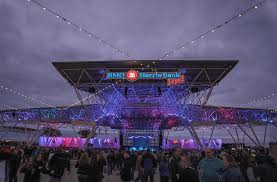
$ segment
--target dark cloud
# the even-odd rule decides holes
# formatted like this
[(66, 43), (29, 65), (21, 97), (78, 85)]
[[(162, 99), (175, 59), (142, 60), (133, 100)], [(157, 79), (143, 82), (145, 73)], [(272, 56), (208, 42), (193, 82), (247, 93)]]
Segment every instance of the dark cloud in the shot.
[[(0, 5), (0, 71), (1, 83), (11, 88), (54, 105), (70, 104), (77, 100), (73, 90), (54, 68), (51, 63), (53, 61), (126, 59), (105, 46), (100, 44), (31, 3), (26, 1), (19, 1), (1, 0)], [(153, 59), (169, 50), (182, 44), (210, 28), (222, 22), (257, 2), (253, 0), (239, 1), (222, 1), (218, 0), (204, 1), (196, 0), (180, 1), (176, 0), (168, 1), (136, 1), (118, 0), (109, 2), (96, 0), (88, 0), (84, 2), (64, 0), (58, 1), (40, 0), (44, 4), (107, 40), (118, 47), (124, 49), (131, 55), (138, 59)], [(207, 37), (182, 51), (170, 56), (169, 59), (239, 59), (239, 63), (229, 75), (215, 89), (211, 98), (211, 102), (228, 106), (236, 106), (261, 96), (266, 96), (277, 90), (276, 72), (277, 42), (277, 1), (268, 1), (262, 6)], [(0, 90), (0, 102), (17, 107), (36, 107), (40, 104), (27, 102), (22, 98), (4, 90)], [(271, 99), (251, 106), (255, 107), (276, 108), (277, 96)]]

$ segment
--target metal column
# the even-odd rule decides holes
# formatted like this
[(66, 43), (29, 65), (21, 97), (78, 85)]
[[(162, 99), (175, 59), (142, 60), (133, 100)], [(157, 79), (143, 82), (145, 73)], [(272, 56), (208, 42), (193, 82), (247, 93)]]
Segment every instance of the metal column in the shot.
[(227, 130), (230, 135), (234, 141), (237, 146), (238, 146), (237, 142), (232, 134), (227, 127)]
[(266, 123), (265, 128), (264, 136), (263, 143), (264, 148), (265, 147), (266, 137), (267, 133), (267, 129), (268, 123)]
[(257, 136), (253, 128), (252, 127), (251, 123), (250, 122), (248, 123), (251, 130), (252, 131), (255, 138), (259, 146), (261, 146), (261, 145), (260, 141), (259, 141)]
[(214, 122), (211, 134), (209, 140), (208, 148), (210, 145), (211, 139), (213, 135), (214, 130), (216, 125), (216, 122)]
[(250, 140), (257, 146), (258, 146), (258, 145), (254, 139), (243, 129), (239, 124), (238, 126)]

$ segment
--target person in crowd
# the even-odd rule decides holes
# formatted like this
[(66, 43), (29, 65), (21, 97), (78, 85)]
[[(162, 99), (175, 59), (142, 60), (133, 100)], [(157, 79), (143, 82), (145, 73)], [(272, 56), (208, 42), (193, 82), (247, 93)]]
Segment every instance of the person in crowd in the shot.
[(214, 156), (212, 150), (208, 148), (209, 149), (205, 149), (205, 156), (207, 156), (200, 161), (198, 166), (199, 174), (201, 182), (209, 182), (213, 181), (214, 182), (218, 182), (219, 180), (218, 175), (221, 170), (223, 170), (224, 166), (223, 161)]
[(137, 155), (134, 151), (132, 152), (131, 152), (130, 156), (132, 163), (131, 171), (132, 175), (132, 179), (134, 180), (134, 175), (136, 167)]
[(17, 182), (17, 172), (20, 166), (21, 157), (20, 156), (18, 153), (18, 150), (13, 146), (11, 146), (11, 154), (9, 158), (9, 160), (7, 160), (9, 175), (9, 182)]
[(192, 152), (191, 156), (190, 154), (190, 159), (192, 167), (196, 170), (197, 170), (197, 166), (199, 162), (199, 158), (197, 154), (195, 153), (197, 152)]
[(39, 182), (40, 180), (40, 175), (41, 177), (40, 173), (45, 171), (45, 164), (43, 160), (42, 159), (42, 154), (38, 154), (34, 159), (32, 163), (32, 182)]
[(177, 182), (178, 180), (179, 171), (180, 167), (180, 157), (182, 152), (181, 148), (174, 148), (173, 150), (173, 154), (169, 161), (169, 165), (171, 178), (171, 182)]
[(128, 152), (124, 152), (123, 155), (124, 159), (123, 166), (120, 171), (120, 175), (122, 182), (130, 182), (132, 179), (132, 171), (131, 173), (132, 167), (132, 159), (131, 159), (129, 154)]
[(123, 157), (124, 159), (122, 151), (118, 151), (116, 154), (116, 159), (115, 160), (117, 169), (121, 170), (122, 167)]
[(97, 155), (97, 160), (99, 164), (100, 170), (99, 182), (101, 182), (104, 177), (103, 172), (104, 174), (104, 166), (106, 166), (106, 160), (103, 155), (103, 154), (98, 152)]
[(111, 175), (112, 174), (114, 159), (114, 152), (113, 151), (109, 151), (107, 158), (107, 171), (108, 175)]
[(64, 173), (65, 169), (67, 169), (70, 173), (70, 163), (68, 157), (65, 153), (63, 148), (61, 146), (54, 154), (50, 156), (50, 158), (48, 162), (49, 172), (50, 177), (51, 175), (50, 182), (61, 182), (61, 179)]
[(88, 154), (85, 152), (81, 154), (80, 158), (76, 164), (75, 167), (77, 168), (77, 172), (78, 180), (80, 182), (86, 182), (88, 174), (88, 171), (90, 167), (89, 162)]
[(31, 182), (32, 180), (32, 172), (33, 168), (32, 163), (30, 159), (31, 158), (26, 158), (24, 163), (21, 167), (20, 169), (20, 173), (24, 173), (24, 175), (23, 182)]
[(137, 156), (136, 164), (136, 168), (138, 172), (138, 176), (136, 177), (135, 182), (139, 181), (141, 179), (142, 173), (141, 160), (142, 162), (142, 152), (139, 152)]
[(150, 178), (150, 182), (154, 182), (154, 179), (155, 169), (157, 165), (155, 157), (154, 157), (150, 151), (151, 150), (148, 150), (142, 155), (141, 166), (143, 169), (143, 174), (142, 179), (143, 177), (143, 182), (147, 182), (148, 181), (148, 177)]
[(187, 182), (185, 181), (194, 182), (198, 182), (199, 180), (197, 173), (197, 172), (192, 166), (191, 162), (188, 157), (189, 156), (182, 155), (181, 158), (180, 165), (181, 169), (180, 167), (180, 173), (179, 177), (178, 182)]
[(90, 161), (90, 165), (88, 171), (87, 182), (99, 182), (102, 177), (101, 176), (101, 168), (99, 160), (97, 153), (93, 152), (92, 151), (90, 158), (91, 156)]
[(276, 170), (277, 172), (276, 164), (274, 164), (274, 159), (266, 154), (265, 150), (262, 148), (261, 147), (258, 151), (256, 158), (257, 165), (254, 169), (254, 174), (258, 181), (275, 182), (277, 181), (277, 175)]
[(223, 172), (220, 176), (220, 181), (223, 182), (245, 182), (244, 178), (240, 170), (236, 165), (236, 161), (234, 157), (232, 155), (228, 154), (224, 154), (223, 156), (224, 168)]
[(168, 159), (164, 154), (160, 159), (159, 165), (160, 179), (161, 182), (169, 182), (169, 163)]

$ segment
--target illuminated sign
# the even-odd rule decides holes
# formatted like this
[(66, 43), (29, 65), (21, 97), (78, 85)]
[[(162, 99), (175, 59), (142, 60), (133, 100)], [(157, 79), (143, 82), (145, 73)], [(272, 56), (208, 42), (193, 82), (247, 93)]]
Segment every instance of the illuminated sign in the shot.
[(185, 75), (181, 75), (181, 77), (180, 78), (172, 79), (167, 79), (167, 86), (170, 86), (177, 85), (185, 83)]
[(126, 75), (128, 81), (136, 81), (138, 79), (139, 75), (138, 71), (134, 70), (129, 70)]
[(135, 81), (139, 79), (176, 79), (181, 77), (181, 73), (177, 72), (139, 72), (135, 70), (129, 70), (127, 73), (123, 72), (110, 72), (106, 73), (106, 79), (125, 79), (125, 78), (129, 81)]

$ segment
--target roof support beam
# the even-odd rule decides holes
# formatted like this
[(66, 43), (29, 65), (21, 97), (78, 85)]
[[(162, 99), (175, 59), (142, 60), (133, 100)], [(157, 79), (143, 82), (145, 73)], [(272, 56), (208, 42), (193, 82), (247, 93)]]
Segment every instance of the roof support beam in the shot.
[(265, 145), (267, 132), (268, 123), (267, 122), (265, 126), (264, 137), (263, 142), (263, 146), (266, 147)]
[(257, 142), (257, 145), (258, 143), (260, 147), (261, 145), (260, 141), (259, 141), (257, 136), (252, 126), (251, 122), (248, 123), (248, 124), (251, 130), (252, 131), (255, 138)]
[(258, 145), (254, 139), (242, 128), (240, 124), (238, 124), (238, 126), (249, 139), (257, 146), (258, 146)]
[(234, 142), (238, 147), (238, 144), (234, 137), (230, 131), (228, 127), (227, 126), (227, 130)]

